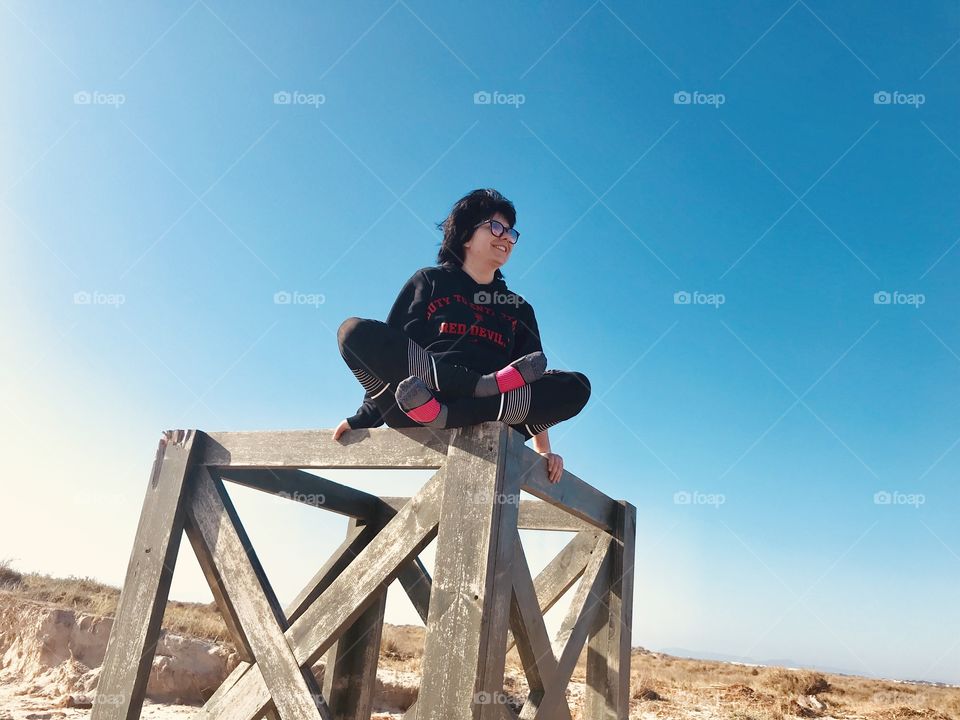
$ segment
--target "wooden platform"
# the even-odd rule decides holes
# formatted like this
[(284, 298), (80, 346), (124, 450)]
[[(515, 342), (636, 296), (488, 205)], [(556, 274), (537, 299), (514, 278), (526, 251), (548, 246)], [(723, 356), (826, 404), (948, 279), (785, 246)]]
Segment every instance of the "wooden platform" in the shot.
[[(331, 430), (205, 433), (198, 430), (165, 431), (157, 451), (99, 683), (91, 720), (127, 720), (139, 717), (182, 534), (188, 537), (243, 661), (196, 714), (202, 720), (360, 720), (370, 719), (387, 587), (398, 579), (426, 625), (420, 696), (404, 720), (529, 719), (570, 720), (565, 691), (585, 642), (588, 647), (584, 719), (628, 718), (635, 507), (612, 499), (566, 470), (559, 484), (548, 483), (544, 458), (523, 444), (523, 437), (503, 423), (491, 422), (456, 430), (355, 430), (333, 442)], [(226, 492), (224, 480), (295, 499), (300, 496), (323, 498), (317, 507), (351, 518), (343, 542), (288, 607), (281, 607)], [(437, 469), (414, 497), (378, 497), (303, 471), (324, 468)], [(522, 528), (577, 532), (536, 578), (532, 577), (517, 532)], [(519, 715), (505, 702), (503, 687), (505, 655), (516, 644), (531, 691)], [(572, 601), (556, 638), (549, 639), (542, 615), (576, 584)], [(436, 537), (435, 573), (431, 579), (417, 555)], [(322, 689), (309, 669), (324, 654), (327, 662)], [(521, 488), (539, 500), (520, 501)], [(305, 549), (301, 562), (312, 562), (312, 554)]]

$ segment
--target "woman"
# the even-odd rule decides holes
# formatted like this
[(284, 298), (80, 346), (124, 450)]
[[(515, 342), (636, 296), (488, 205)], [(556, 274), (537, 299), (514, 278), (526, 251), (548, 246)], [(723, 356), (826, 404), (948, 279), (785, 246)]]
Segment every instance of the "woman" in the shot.
[(533, 438), (534, 449), (546, 458), (549, 482), (559, 482), (563, 468), (562, 457), (551, 451), (548, 428), (579, 413), (590, 396), (590, 384), (585, 374), (547, 369), (533, 308), (520, 296), (508, 289), (499, 268), (507, 262), (520, 235), (514, 228), (516, 216), (514, 205), (494, 189), (476, 189), (458, 201), (440, 227), (444, 234), (436, 266), (421, 268), (405, 283), (385, 321), (350, 317), (342, 323), (337, 334), (341, 355), (366, 391), (363, 403), (356, 414), (342, 421), (334, 431), (335, 440), (348, 430), (386, 425), (393, 428), (418, 426), (455, 428), (496, 420), (507, 423), (527, 439)]

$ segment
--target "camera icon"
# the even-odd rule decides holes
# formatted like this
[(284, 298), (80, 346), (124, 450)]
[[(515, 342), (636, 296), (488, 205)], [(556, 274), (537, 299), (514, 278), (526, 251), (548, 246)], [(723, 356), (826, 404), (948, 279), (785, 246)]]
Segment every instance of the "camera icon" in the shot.
[(81, 305), (87, 305), (91, 304), (91, 294), (87, 291), (78, 291), (73, 294), (73, 300), (74, 304)]
[(690, 93), (686, 91), (679, 91), (674, 93), (673, 98), (674, 104), (681, 105), (687, 105), (691, 104), (692, 97)]
[(892, 496), (890, 492), (886, 491), (879, 491), (874, 494), (874, 503), (880, 505), (887, 505), (891, 504)]
[(479, 105), (488, 105), (492, 103), (492, 96), (490, 92), (486, 91), (476, 91), (473, 96), (473, 100), (474, 104)]
[(274, 304), (281, 305), (287, 305), (291, 303), (292, 297), (291, 293), (286, 291), (279, 291), (274, 294), (273, 298)]
[(477, 291), (474, 296), (474, 302), (478, 304), (488, 304), (491, 302), (492, 298), (491, 294), (487, 291)]
[(683, 505), (687, 505), (691, 503), (691, 493), (688, 491), (679, 491), (674, 493), (673, 498), (674, 504)]
[(890, 293), (886, 291), (879, 291), (874, 293), (873, 300), (874, 304), (879, 305), (887, 305), (891, 304), (892, 297)]
[(291, 104), (292, 98), (291, 92), (284, 91), (280, 91), (273, 94), (273, 100), (274, 104), (281, 105), (287, 105)]
[(881, 105), (888, 105), (891, 103), (892, 99), (891, 93), (884, 91), (879, 91), (874, 94), (873, 98), (874, 104)]
[(92, 98), (91, 93), (87, 91), (79, 91), (74, 94), (73, 99), (74, 103), (78, 105), (87, 105), (91, 104)]
[(690, 293), (686, 291), (676, 291), (673, 296), (673, 300), (674, 304), (679, 305), (690, 305), (692, 297)]

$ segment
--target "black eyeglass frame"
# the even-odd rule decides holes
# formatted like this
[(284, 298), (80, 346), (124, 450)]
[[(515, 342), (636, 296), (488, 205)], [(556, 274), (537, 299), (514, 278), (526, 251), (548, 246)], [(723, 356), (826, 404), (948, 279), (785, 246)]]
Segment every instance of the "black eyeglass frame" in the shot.
[[(496, 237), (502, 237), (506, 233), (509, 241), (512, 245), (516, 245), (519, 239), (520, 233), (514, 228), (507, 228), (504, 224), (497, 220), (491, 218), (475, 225), (474, 229), (478, 228), (489, 223), (492, 234)], [(498, 233), (493, 224), (495, 224), (500, 227), (500, 231)]]

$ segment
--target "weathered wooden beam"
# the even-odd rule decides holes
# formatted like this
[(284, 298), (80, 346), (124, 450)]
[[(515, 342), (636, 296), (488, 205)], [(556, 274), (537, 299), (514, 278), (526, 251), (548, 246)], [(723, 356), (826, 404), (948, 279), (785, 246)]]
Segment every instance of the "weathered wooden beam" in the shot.
[[(301, 667), (312, 666), (349, 624), (355, 620), (375, 601), (378, 591), (386, 589), (402, 568), (435, 537), (439, 518), (439, 503), (443, 493), (444, 469), (440, 470), (357, 556), (327, 588), (290, 626), (285, 634)], [(239, 676), (228, 691), (214, 694), (197, 715), (198, 720), (252, 720), (269, 697), (259, 665), (251, 665)]]
[[(376, 686), (376, 674), (380, 650), (387, 592), (385, 587), (376, 599), (345, 631), (327, 651), (323, 692), (332, 713), (337, 720), (370, 720)], [(347, 529), (348, 537), (359, 524), (354, 518)]]
[[(585, 522), (561, 508), (552, 504), (538, 500), (525, 500), (521, 499), (519, 507), (518, 524), (519, 529), (578, 532), (586, 529), (593, 530), (593, 525)], [(387, 496), (380, 498), (386, 505), (396, 510), (400, 508), (410, 498)]]
[(298, 619), (358, 555), (377, 533), (377, 525), (348, 525), (348, 533), (346, 538), (285, 609), (289, 624)]
[(397, 578), (401, 584), (422, 621), (427, 624), (432, 586), (432, 580), (429, 573), (419, 558), (414, 558), (412, 562), (408, 563), (401, 571)]
[(202, 463), (219, 467), (252, 468), (274, 467), (309, 468), (397, 469), (402, 468), (439, 468), (445, 461), (450, 440), (455, 431), (419, 427), (406, 429), (380, 428), (348, 431), (337, 442), (332, 439), (333, 429), (311, 430), (244, 432), (207, 432), (203, 448)]
[[(569, 541), (567, 545), (556, 555), (538, 575), (534, 582), (537, 598), (537, 602), (542, 614), (546, 614), (567, 591), (584, 573), (587, 563), (602, 535), (591, 528), (591, 530), (582, 532)], [(514, 643), (512, 636), (508, 636), (507, 652), (513, 647)]]
[[(159, 443), (148, 484), (117, 610), (110, 634), (91, 716), (92, 720), (133, 720), (140, 716), (150, 671), (182, 535), (184, 516), (182, 497), (185, 481), (194, 460), (193, 448), (198, 435), (195, 430), (166, 430)], [(108, 697), (109, 703), (101, 702)]]
[(555, 681), (545, 692), (539, 703), (534, 696), (529, 697), (520, 713), (520, 720), (551, 720), (566, 702), (565, 690), (587, 638), (603, 605), (603, 591), (609, 581), (609, 570), (611, 563), (611, 550), (612, 538), (603, 535), (599, 540), (576, 591), (553, 644), (554, 653), (557, 658)]
[(584, 700), (584, 716), (595, 720), (627, 720), (629, 712), (632, 614), (634, 571), (636, 508), (628, 502), (620, 501), (617, 523), (618, 531), (612, 550), (610, 587), (604, 598), (605, 607), (599, 625), (592, 633), (588, 641), (586, 672), (586, 690)]
[(450, 447), (440, 520), (430, 609), (422, 664), (423, 672), (416, 713), (418, 720), (473, 720), (480, 717), (500, 720), (501, 710), (495, 703), (481, 701), (502, 692), (504, 655), (510, 597), (510, 562), (513, 556), (519, 489), (517, 467), (520, 444), (506, 432), (510, 429), (497, 422), (461, 428)]
[[(512, 577), (513, 581), (513, 591), (511, 613), (511, 625), (523, 668), (528, 681), (529, 693), (534, 699), (533, 704), (539, 705), (546, 691), (557, 682), (557, 663), (546, 628), (522, 545), (518, 542), (516, 546)], [(557, 709), (556, 717), (560, 720), (571, 720), (569, 708), (564, 702)]]
[(286, 468), (228, 468), (221, 469), (221, 478), (258, 490), (349, 517), (373, 519), (380, 514), (383, 503), (377, 496), (298, 469)]
[(525, 445), (521, 460), (521, 477), (522, 489), (543, 500), (612, 535), (616, 532), (615, 522), (617, 509), (614, 501), (606, 495), (567, 470), (563, 471), (561, 479), (556, 484), (548, 482), (546, 470), (546, 463), (543, 457)]
[[(286, 620), (252, 546), (241, 524), (230, 499), (219, 479), (212, 476), (209, 467), (196, 466), (191, 479), (191, 490), (186, 510), (194, 544), (212, 587), (220, 588), (220, 595), (228, 597), (245, 644), (252, 651), (269, 694), (268, 698), (284, 720), (333, 720), (311, 672), (301, 668), (283, 633), (286, 628)], [(266, 706), (265, 702), (254, 713), (261, 714)]]

